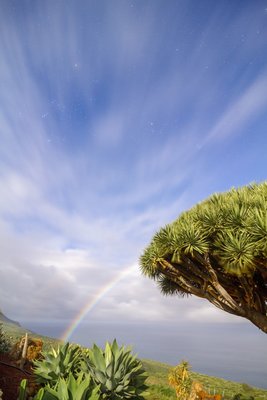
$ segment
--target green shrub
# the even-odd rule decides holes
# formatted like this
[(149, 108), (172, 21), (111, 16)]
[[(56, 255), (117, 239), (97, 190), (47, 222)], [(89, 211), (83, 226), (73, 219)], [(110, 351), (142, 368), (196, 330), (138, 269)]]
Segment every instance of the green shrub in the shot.
[(85, 375), (81, 373), (78, 376), (76, 380), (71, 372), (67, 379), (59, 378), (58, 382), (54, 388), (44, 387), (46, 388), (41, 389), (37, 395), (35, 400), (100, 400), (99, 388), (94, 386), (89, 375)]
[[(33, 400), (100, 400), (99, 388), (95, 387), (89, 375), (85, 375), (82, 373), (79, 374), (76, 380), (71, 372), (67, 379), (59, 378), (54, 388), (47, 386), (41, 388), (35, 396)], [(27, 380), (25, 379), (21, 381), (20, 387), (19, 396), (18, 400), (25, 400), (27, 395), (26, 396)]]
[(93, 348), (86, 351), (87, 356), (85, 359), (85, 369), (92, 377), (96, 385), (100, 385), (101, 398), (110, 400), (131, 399), (143, 399), (142, 394), (148, 387), (144, 384), (146, 377), (141, 362), (134, 357), (131, 353), (131, 349), (122, 347), (118, 347), (116, 340), (111, 344), (107, 342), (104, 350), (100, 349), (98, 346), (94, 345)]
[(239, 393), (237, 394), (235, 394), (232, 399), (233, 400), (254, 400), (254, 397), (251, 395), (246, 395)]
[(71, 373), (76, 377), (80, 369), (81, 350), (79, 346), (67, 343), (62, 346), (59, 346), (57, 350), (53, 349), (51, 351), (43, 352), (43, 359), (34, 361), (34, 372), (37, 382), (44, 385), (48, 384), (53, 388), (57, 383), (60, 378), (67, 379)]
[(3, 330), (3, 325), (4, 324), (0, 323), (0, 353), (4, 353), (10, 351), (11, 347), (11, 344), (9, 340)]
[[(118, 347), (116, 340), (111, 344), (107, 343), (104, 351), (95, 345), (90, 349), (81, 350), (79, 346), (67, 343), (56, 350), (53, 349), (43, 353), (43, 359), (34, 361), (34, 372), (37, 382), (44, 385), (36, 399), (53, 400), (57, 398), (62, 399), (72, 399), (70, 390), (75, 390), (79, 388), (83, 388), (87, 397), (86, 391), (88, 388), (84, 382), (90, 380), (89, 376), (91, 376), (93, 385), (99, 387), (101, 399), (114, 400), (131, 399), (136, 400), (143, 399), (142, 394), (148, 387), (144, 384), (146, 377), (141, 362), (136, 359), (131, 353), (130, 348)], [(92, 394), (92, 399), (98, 399), (96, 390)], [(87, 399), (84, 394), (81, 398), (83, 400)], [(74, 400), (80, 399), (75, 395)], [(76, 379), (79, 384), (76, 384)]]
[(242, 385), (242, 390), (245, 392), (251, 392), (253, 391), (253, 387), (252, 387), (246, 383), (242, 383), (241, 387)]

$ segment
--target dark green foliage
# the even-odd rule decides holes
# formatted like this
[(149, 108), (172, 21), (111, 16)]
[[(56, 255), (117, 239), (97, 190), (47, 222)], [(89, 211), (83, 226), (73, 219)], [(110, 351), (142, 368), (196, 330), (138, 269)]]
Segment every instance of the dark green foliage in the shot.
[(0, 323), (0, 353), (4, 353), (9, 351), (11, 348), (11, 343), (3, 329), (3, 325), (4, 324)]
[[(100, 400), (99, 388), (94, 386), (89, 375), (85, 376), (83, 373), (79, 373), (76, 380), (71, 372), (67, 379), (59, 378), (56, 384), (53, 389), (47, 385), (39, 390), (37, 394), (35, 395), (34, 400)], [(22, 379), (19, 390), (19, 396), (18, 400), (25, 400), (27, 397), (26, 391), (27, 387), (27, 379)]]
[(100, 388), (92, 386), (91, 379), (89, 375), (85, 376), (79, 373), (77, 379), (70, 373), (67, 379), (60, 378), (54, 388), (46, 387), (43, 389), (41, 389), (37, 395), (37, 400), (100, 400), (99, 389)]
[(101, 398), (109, 400), (132, 399), (134, 400), (143, 399), (142, 395), (147, 387), (144, 383), (147, 377), (144, 372), (141, 362), (134, 357), (131, 353), (131, 349), (122, 347), (118, 347), (116, 340), (111, 344), (107, 342), (104, 351), (97, 346), (95, 344), (92, 349), (87, 350), (86, 369), (92, 377), (96, 385), (100, 385)]
[(253, 391), (253, 387), (249, 385), (246, 383), (242, 383), (242, 388), (244, 392), (249, 392)]
[(254, 400), (254, 397), (251, 395), (246, 395), (239, 393), (237, 394), (235, 394), (232, 399), (233, 400)]
[[(89, 376), (92, 378), (91, 382), (95, 387), (99, 387), (101, 399), (115, 400), (124, 399), (142, 400), (142, 394), (146, 388), (145, 383), (146, 377), (140, 361), (135, 358), (131, 353), (130, 349), (122, 347), (118, 347), (116, 340), (111, 344), (107, 343), (104, 351), (95, 345), (90, 349), (82, 349), (78, 346), (67, 343), (56, 350), (53, 349), (48, 352), (44, 352), (44, 359), (40, 360), (34, 362), (34, 371), (37, 382), (44, 386), (44, 399), (48, 398), (48, 394), (55, 396), (57, 391), (66, 393), (71, 390), (75, 390), (79, 385), (79, 394), (82, 386), (86, 392), (87, 387), (85, 383)], [(92, 399), (98, 398), (97, 391), (94, 390)], [(82, 397), (83, 400), (87, 399), (87, 397)], [(79, 382), (78, 386), (75, 379)], [(48, 385), (51, 389), (47, 389)]]
[(80, 365), (81, 354), (81, 350), (79, 346), (66, 343), (65, 345), (59, 346), (57, 350), (53, 349), (49, 351), (43, 353), (44, 359), (34, 361), (34, 373), (36, 377), (37, 382), (41, 384), (50, 384), (53, 388), (57, 383), (60, 378), (67, 379), (71, 373), (76, 376), (79, 371)]
[(178, 219), (158, 231), (154, 236), (150, 244), (143, 253), (140, 259), (141, 270), (144, 274), (157, 281), (164, 294), (195, 295), (206, 299), (216, 306), (230, 313), (247, 318), (266, 333), (267, 331), (267, 226), (267, 183), (251, 185), (220, 194), (216, 194), (186, 212), (182, 213)]

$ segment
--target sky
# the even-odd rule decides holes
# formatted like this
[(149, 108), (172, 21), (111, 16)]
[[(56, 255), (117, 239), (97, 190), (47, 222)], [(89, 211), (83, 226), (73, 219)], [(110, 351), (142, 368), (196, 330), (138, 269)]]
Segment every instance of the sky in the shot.
[(177, 320), (182, 325), (196, 323), (233, 323), (243, 325), (245, 321), (217, 310), (206, 302), (193, 297), (185, 299), (163, 297), (154, 282), (140, 275), (138, 263), (139, 257), (158, 229), (178, 217), (180, 213), (214, 193), (266, 179), (267, 124), (267, 1), (161, 0), (50, 0), (44, 1), (0, 0), (0, 74), (1, 80), (0, 103), (0, 255), (0, 308), (8, 317), (22, 321), (62, 321), (66, 328), (87, 307), (89, 311), (82, 316), (84, 321), (122, 321), (126, 324), (149, 322), (161, 326)]

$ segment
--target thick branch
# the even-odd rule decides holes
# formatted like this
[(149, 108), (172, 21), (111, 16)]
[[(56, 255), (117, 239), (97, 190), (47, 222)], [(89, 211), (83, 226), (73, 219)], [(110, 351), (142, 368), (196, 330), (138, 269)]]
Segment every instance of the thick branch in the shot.
[(206, 297), (208, 300), (210, 302), (215, 306), (220, 309), (229, 313), (233, 315), (237, 315), (237, 312), (235, 311), (231, 308), (224, 302), (223, 301), (219, 301), (219, 299), (214, 297), (209, 293), (207, 293)]
[[(202, 276), (197, 279), (193, 271), (194, 262), (190, 259), (184, 260), (187, 264), (188, 268), (183, 265), (177, 264), (174, 265), (168, 261), (162, 258), (158, 259), (158, 266), (161, 273), (174, 282), (185, 291), (195, 295), (201, 298), (205, 298), (215, 306), (218, 308), (231, 314), (240, 316), (248, 319), (266, 333), (267, 333), (267, 326), (266, 305), (265, 301), (254, 288), (258, 286), (252, 281), (250, 282), (251, 286), (250, 288), (247, 281), (242, 280), (242, 284), (239, 280), (241, 286), (236, 285), (234, 290), (232, 286), (228, 286), (235, 291), (234, 299), (229, 293), (220, 283), (216, 273), (211, 264), (208, 256), (206, 256), (206, 264), (205, 266), (209, 274), (209, 279), (201, 280)], [(265, 310), (264, 315), (258, 310), (251, 309), (251, 306), (256, 302), (260, 307), (261, 311)], [(245, 302), (243, 293), (246, 293)], [(242, 304), (242, 309), (239, 305)]]
[(240, 276), (239, 279), (240, 282), (242, 287), (243, 287), (246, 297), (247, 302), (249, 306), (249, 307), (253, 308), (254, 306), (253, 286), (254, 285), (253, 281), (248, 282), (248, 278), (244, 276)]
[(204, 270), (202, 270), (196, 262), (195, 260), (193, 261), (187, 256), (183, 254), (182, 256), (181, 254), (181, 258), (191, 271), (194, 272), (194, 275), (198, 275), (199, 276), (205, 281), (207, 281), (209, 277), (209, 273)]
[(162, 268), (161, 267), (161, 272), (165, 275), (170, 277), (174, 280), (177, 279), (178, 281), (177, 283), (184, 287), (186, 291), (188, 291), (193, 294), (199, 297), (204, 298), (206, 297), (205, 292), (201, 289), (191, 284), (186, 278), (186, 277), (182, 276), (181, 272), (178, 270), (170, 263), (164, 259), (163, 260), (162, 258), (158, 260), (159, 264)]
[(239, 315), (242, 314), (242, 310), (232, 297), (229, 294), (221, 285), (218, 280), (217, 276), (213, 268), (212, 268), (208, 254), (206, 254), (205, 257), (206, 265), (208, 270), (210, 274), (211, 280), (212, 285), (215, 287), (218, 292), (225, 300), (232, 309), (238, 311)]
[(267, 333), (267, 316), (262, 315), (261, 313), (253, 310), (246, 310), (246, 315), (244, 316), (248, 319), (255, 325), (264, 332)]

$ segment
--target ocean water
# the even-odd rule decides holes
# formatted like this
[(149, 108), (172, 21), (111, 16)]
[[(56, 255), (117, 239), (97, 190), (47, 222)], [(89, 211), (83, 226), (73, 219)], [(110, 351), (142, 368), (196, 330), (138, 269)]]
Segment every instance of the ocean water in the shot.
[[(175, 366), (183, 359), (189, 361), (193, 371), (232, 380), (267, 389), (267, 336), (252, 325), (247, 323), (227, 324), (210, 324), (206, 325), (196, 324), (182, 326), (178, 324), (156, 323), (128, 324), (110, 322), (102, 323), (92, 321), (91, 323), (81, 323), (74, 332), (70, 340), (88, 347), (95, 343), (102, 347), (107, 340), (112, 341), (115, 337), (119, 344), (131, 345), (134, 351), (139, 357), (168, 363)], [(68, 324), (66, 323), (37, 323), (24, 321), (24, 326), (38, 333), (54, 337), (61, 337)]]

